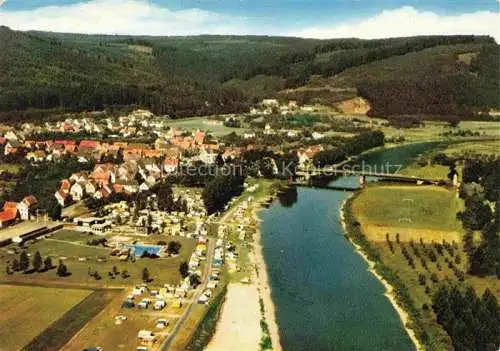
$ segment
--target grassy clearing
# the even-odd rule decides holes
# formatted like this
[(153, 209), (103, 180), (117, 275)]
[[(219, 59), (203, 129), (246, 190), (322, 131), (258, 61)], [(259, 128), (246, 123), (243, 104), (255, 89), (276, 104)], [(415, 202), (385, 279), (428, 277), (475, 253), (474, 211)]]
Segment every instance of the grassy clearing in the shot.
[(403, 241), (418, 240), (422, 237), (426, 240), (433, 240), (440, 241), (444, 239), (459, 241), (463, 232), (461, 226), (456, 218), (456, 214), (462, 206), (454, 191), (434, 186), (375, 186), (365, 188), (353, 204), (353, 210), (356, 216), (363, 224), (363, 229), (369, 240), (378, 241), (384, 241), (387, 232), (399, 232)]
[[(46, 272), (29, 274), (17, 273), (11, 276), (6, 275), (5, 269), (0, 270), (0, 278), (19, 281), (50, 281), (69, 282), (77, 284), (91, 284), (92, 286), (127, 285), (142, 283), (142, 268), (148, 268), (153, 285), (162, 285), (166, 283), (178, 284), (180, 280), (179, 265), (184, 261), (188, 261), (195, 247), (195, 240), (182, 237), (170, 236), (156, 236), (147, 240), (141, 238), (140, 240), (150, 244), (156, 244), (158, 240), (172, 241), (171, 240), (179, 241), (182, 245), (180, 254), (176, 257), (155, 259), (137, 258), (136, 262), (126, 261), (120, 261), (116, 256), (110, 256), (111, 249), (100, 246), (85, 246), (86, 239), (84, 235), (66, 231), (60, 231), (52, 238), (35, 242), (29, 245), (27, 250), (29, 255), (33, 255), (39, 250), (43, 257), (51, 256), (55, 265), (59, 259), (63, 259), (71, 275), (63, 278), (57, 276), (55, 269)], [(0, 265), (5, 268), (7, 261), (11, 261), (19, 255), (8, 253), (8, 251), (14, 249), (14, 244), (1, 249)], [(113, 278), (107, 275), (112, 270), (115, 265), (120, 273), (126, 269), (131, 277), (125, 279), (119, 275)], [(98, 271), (102, 279), (98, 280), (88, 274), (89, 268), (93, 271)]]
[(66, 313), (72, 310), (72, 307), (78, 304), (93, 292), (89, 290), (51, 288), (28, 286), (0, 285), (0, 332), (1, 348), (7, 350), (14, 350), (19, 349), (30, 342), (34, 338), (46, 329), (50, 325), (57, 322)]
[(110, 302), (117, 292), (109, 290), (97, 290), (83, 300), (72, 308), (35, 338), (30, 343), (24, 347), (24, 350), (46, 350), (59, 349), (65, 345), (77, 331), (84, 327), (87, 322), (95, 316)]
[[(452, 269), (448, 267), (448, 262), (453, 262), (454, 266), (465, 272), (467, 269), (467, 258), (463, 251), (463, 247), (459, 244), (452, 257), (449, 252), (444, 251), (442, 255), (437, 254), (437, 259), (435, 263), (426, 258), (427, 269), (423, 267), (419, 259), (415, 259), (415, 263), (415, 268), (410, 267), (402, 253), (402, 247), (406, 247), (413, 257), (415, 258), (415, 254), (408, 244), (409, 243), (396, 244), (394, 231), (391, 231), (391, 238), (395, 249), (393, 254), (387, 243), (377, 242), (371, 242), (371, 245), (380, 253), (383, 263), (391, 268), (405, 283), (416, 306), (421, 312), (421, 319), (432, 340), (439, 346), (437, 349), (445, 349), (444, 345), (448, 345), (449, 342), (447, 334), (441, 329), (432, 310), (432, 295), (443, 281), (448, 280), (459, 284), (470, 285), (475, 288), (478, 294), (482, 294), (487, 287), (496, 295), (500, 297), (500, 281), (494, 277), (482, 278), (474, 277), (466, 275), (463, 283), (459, 283)], [(432, 245), (428, 242), (424, 240), (424, 245), (417, 243), (415, 245), (421, 253), (425, 249), (431, 249)], [(426, 278), (426, 285), (420, 284), (419, 279), (419, 274), (423, 274)], [(437, 278), (437, 282), (433, 282), (430, 277), (435, 274)], [(428, 306), (428, 310), (424, 310), (424, 304)], [(458, 255), (460, 258), (458, 264), (456, 260)], [(426, 293), (426, 286), (430, 289)]]
[(84, 243), (91, 237), (86, 233), (78, 231), (65, 229), (62, 229), (54, 233), (53, 239), (61, 240), (71, 242), (77, 242)]
[(169, 121), (164, 124), (174, 128), (181, 128), (190, 131), (200, 130), (209, 131), (216, 136), (220, 136), (228, 134), (234, 132), (237, 134), (242, 134), (247, 130), (243, 128), (232, 128), (219, 124), (215, 124), (209, 123), (209, 119), (201, 117), (196, 117), (198, 118), (181, 119)]

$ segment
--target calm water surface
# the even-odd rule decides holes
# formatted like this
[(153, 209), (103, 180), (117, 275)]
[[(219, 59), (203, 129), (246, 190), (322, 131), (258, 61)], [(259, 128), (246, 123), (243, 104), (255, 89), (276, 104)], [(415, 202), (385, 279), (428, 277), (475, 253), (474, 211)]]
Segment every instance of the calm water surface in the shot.
[[(340, 222), (339, 208), (350, 193), (339, 191), (298, 187), (296, 202), (282, 205), (277, 201), (260, 213), (263, 249), (269, 273), (273, 300), (275, 304), (281, 340), (284, 350), (375, 350), (394, 351), (414, 350), (414, 346), (407, 335), (398, 316), (384, 293), (383, 285), (367, 270), (368, 266), (345, 238)], [(407, 165), (416, 156), (436, 146), (432, 144), (418, 144), (374, 153), (364, 158), (365, 163), (389, 163)], [(355, 185), (358, 177), (345, 177), (335, 180), (336, 185)]]

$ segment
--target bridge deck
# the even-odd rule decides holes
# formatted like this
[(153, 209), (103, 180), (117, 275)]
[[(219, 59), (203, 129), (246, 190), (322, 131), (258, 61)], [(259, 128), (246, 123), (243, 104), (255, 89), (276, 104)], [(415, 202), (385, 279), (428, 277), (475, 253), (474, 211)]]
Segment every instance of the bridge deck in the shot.
[(365, 176), (382, 178), (387, 179), (397, 179), (409, 181), (421, 181), (431, 183), (437, 183), (444, 180), (440, 179), (426, 178), (404, 175), (392, 173), (387, 173), (371, 172), (361, 171), (347, 170), (332, 168), (315, 168), (313, 169), (305, 169), (299, 170), (295, 173), (299, 176), (329, 175), (348, 175)]

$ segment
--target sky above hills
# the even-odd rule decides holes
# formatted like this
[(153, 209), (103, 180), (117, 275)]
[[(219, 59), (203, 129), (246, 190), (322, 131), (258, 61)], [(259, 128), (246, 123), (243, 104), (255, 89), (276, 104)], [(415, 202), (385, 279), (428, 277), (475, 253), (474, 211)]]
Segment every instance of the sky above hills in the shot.
[(289, 0), (11, 0), (0, 0), (0, 24), (21, 30), (40, 30), (65, 32), (148, 35), (234, 34), (252, 34), (283, 35), (318, 38), (335, 38), (344, 37), (379, 38), (401, 36), (441, 34), (472, 34), (491, 35), (500, 43), (500, 20), (498, 0)]

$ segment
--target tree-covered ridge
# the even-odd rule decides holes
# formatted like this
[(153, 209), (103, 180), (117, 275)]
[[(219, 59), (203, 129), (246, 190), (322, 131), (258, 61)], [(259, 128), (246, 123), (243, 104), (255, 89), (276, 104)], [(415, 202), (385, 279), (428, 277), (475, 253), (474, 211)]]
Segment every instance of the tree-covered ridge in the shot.
[(494, 105), (498, 83), (493, 72), (498, 59), (498, 48), (491, 37), (461, 36), (437, 36), (370, 40), (348, 39), (323, 40), (258, 36), (133, 37), (128, 36), (88, 35), (14, 31), (0, 26), (0, 40), (2, 47), (0, 54), (0, 110), (5, 118), (15, 118), (19, 115), (11, 112), (38, 109), (57, 109), (63, 111), (97, 110), (111, 106), (132, 105), (148, 108), (159, 114), (168, 114), (175, 117), (246, 111), (251, 104), (263, 98), (275, 95), (284, 88), (294, 88), (308, 84), (313, 76), (335, 77), (340, 73), (398, 57), (402, 58), (402, 65), (412, 65), (411, 55), (443, 48), (471, 47), (479, 53), (469, 67), (433, 76), (434, 84), (424, 75), (429, 71), (424, 63), (415, 69), (408, 86), (401, 86), (409, 77), (388, 75), (371, 80), (355, 82), (354, 86), (372, 103), (374, 114), (401, 114), (401, 107), (383, 100), (403, 88), (410, 91), (406, 96), (397, 95), (402, 105), (410, 100), (410, 113), (425, 112), (436, 98), (430, 95), (440, 89), (453, 96), (453, 103), (444, 102), (440, 108), (430, 110), (440, 114), (455, 113), (455, 104), (465, 110), (469, 107), (487, 108)]

